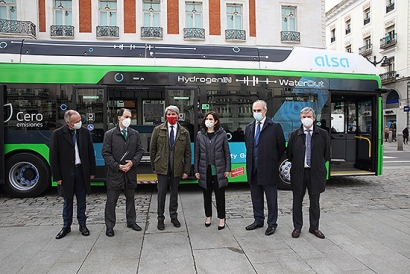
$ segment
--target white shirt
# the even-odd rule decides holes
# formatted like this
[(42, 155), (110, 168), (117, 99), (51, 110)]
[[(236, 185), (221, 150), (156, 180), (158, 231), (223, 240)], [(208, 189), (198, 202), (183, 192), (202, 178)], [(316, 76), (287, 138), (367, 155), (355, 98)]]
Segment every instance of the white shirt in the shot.
[[(79, 154), (78, 143), (77, 145), (78, 141), (77, 137), (76, 135), (75, 150), (75, 165), (81, 164), (81, 160)], [(73, 133), (73, 134), (76, 133), (74, 134), (78, 134), (74, 128)]]
[(174, 141), (176, 136), (177, 130), (177, 125), (179, 124), (175, 123), (176, 124), (172, 125), (168, 122), (167, 123), (168, 127), (168, 131), (169, 137), (170, 139), (171, 127), (172, 126), (173, 126), (174, 130)]
[(263, 126), (266, 119), (266, 116), (260, 121), (255, 120), (255, 135), (256, 135), (258, 124), (259, 121), (260, 123), (260, 130), (262, 131)]

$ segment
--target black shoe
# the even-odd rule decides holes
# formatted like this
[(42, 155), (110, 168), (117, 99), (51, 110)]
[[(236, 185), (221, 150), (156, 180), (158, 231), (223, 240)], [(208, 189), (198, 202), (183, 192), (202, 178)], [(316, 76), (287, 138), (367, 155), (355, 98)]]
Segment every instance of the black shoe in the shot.
[(301, 234), (301, 230), (297, 229), (294, 229), (291, 235), (292, 235), (293, 238), (299, 238), (300, 234)]
[(309, 232), (313, 234), (317, 237), (321, 239), (325, 239), (325, 235), (319, 230), (309, 229)]
[(205, 226), (208, 227), (211, 225), (211, 217), (206, 217), (209, 218), (210, 218), (210, 222), (208, 224), (205, 220)]
[(141, 231), (142, 229), (140, 226), (135, 223), (131, 224), (128, 224), (127, 227), (130, 228), (131, 228), (136, 231)]
[(106, 236), (111, 237), (115, 236), (114, 235), (114, 231), (113, 228), (106, 228)]
[(276, 228), (272, 226), (268, 226), (268, 227), (265, 232), (265, 235), (269, 236), (270, 235), (274, 234), (274, 233), (276, 229)]
[(83, 236), (89, 236), (90, 234), (90, 232), (86, 226), (87, 225), (81, 226), (80, 224), (79, 229), (79, 230)]
[(177, 227), (177, 228), (181, 226), (181, 224), (177, 218), (171, 218), (171, 223), (175, 226), (173, 227)]
[(69, 233), (71, 232), (71, 227), (63, 227), (60, 232), (56, 235), (56, 239), (60, 239), (64, 237)]
[(263, 227), (263, 225), (260, 225), (255, 222), (251, 224), (247, 226), (246, 225), (246, 230), (253, 230), (257, 228)]
[(222, 226), (218, 225), (218, 230), (221, 230), (225, 228), (225, 224), (226, 220), (224, 218), (224, 225)]
[(158, 230), (164, 230), (165, 229), (164, 220), (158, 220), (158, 225), (157, 226)]

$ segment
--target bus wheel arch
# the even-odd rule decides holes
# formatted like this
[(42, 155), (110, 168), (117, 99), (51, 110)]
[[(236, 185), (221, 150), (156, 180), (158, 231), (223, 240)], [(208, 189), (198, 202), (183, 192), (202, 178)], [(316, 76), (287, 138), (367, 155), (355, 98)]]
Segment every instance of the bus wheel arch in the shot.
[(23, 152), (18, 152), (6, 158), (5, 183), (3, 186), (4, 190), (11, 196), (24, 198), (37, 196), (41, 194), (51, 186), (51, 173), (47, 163), (41, 156), (33, 153)]

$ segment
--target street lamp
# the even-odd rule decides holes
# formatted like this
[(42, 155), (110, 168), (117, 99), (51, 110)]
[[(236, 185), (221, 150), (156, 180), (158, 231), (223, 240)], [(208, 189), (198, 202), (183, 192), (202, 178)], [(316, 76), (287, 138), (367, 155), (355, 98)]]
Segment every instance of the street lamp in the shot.
[(376, 61), (376, 56), (373, 56), (373, 59), (375, 60), (371, 61), (370, 59), (366, 57), (367, 60), (375, 66), (381, 63), (381, 67), (386, 67), (391, 65), (391, 63), (388, 59), (387, 56), (383, 56), (381, 60), (380, 61)]

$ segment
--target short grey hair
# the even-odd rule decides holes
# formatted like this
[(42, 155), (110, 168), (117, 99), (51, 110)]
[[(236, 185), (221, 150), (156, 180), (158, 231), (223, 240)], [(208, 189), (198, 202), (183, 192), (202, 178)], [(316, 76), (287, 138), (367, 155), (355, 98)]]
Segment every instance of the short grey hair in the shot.
[(168, 106), (165, 110), (165, 115), (166, 115), (168, 110), (175, 112), (179, 115), (180, 112), (178, 107), (173, 105)]
[(264, 109), (267, 110), (267, 103), (263, 100), (257, 100), (253, 103), (252, 107), (257, 103), (261, 103), (262, 104)]
[(315, 113), (315, 111), (310, 107), (306, 107), (304, 108), (300, 111), (300, 115), (303, 115), (301, 114), (312, 112), (313, 116), (313, 118), (316, 118)]
[(80, 115), (77, 111), (73, 110), (67, 110), (64, 115), (64, 119), (66, 122), (70, 122), (70, 118), (71, 116), (76, 114), (80, 116)]

